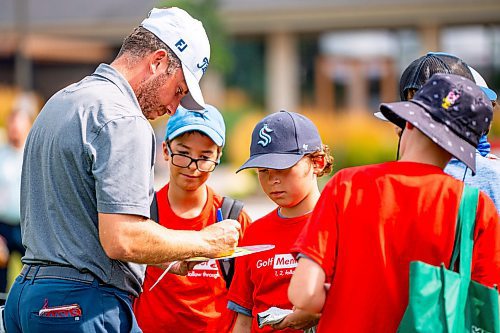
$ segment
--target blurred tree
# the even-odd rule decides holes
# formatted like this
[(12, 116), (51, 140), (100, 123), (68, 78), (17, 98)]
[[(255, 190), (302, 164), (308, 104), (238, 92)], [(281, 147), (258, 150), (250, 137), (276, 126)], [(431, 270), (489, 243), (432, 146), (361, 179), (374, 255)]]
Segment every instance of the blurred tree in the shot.
[(159, 7), (178, 7), (184, 9), (194, 17), (202, 22), (210, 41), (211, 49), (211, 56), (209, 69), (212, 68), (223, 74), (226, 74), (232, 71), (233, 65), (233, 57), (229, 47), (229, 39), (221, 19), (218, 12), (218, 0), (167, 0), (162, 2), (161, 2)]

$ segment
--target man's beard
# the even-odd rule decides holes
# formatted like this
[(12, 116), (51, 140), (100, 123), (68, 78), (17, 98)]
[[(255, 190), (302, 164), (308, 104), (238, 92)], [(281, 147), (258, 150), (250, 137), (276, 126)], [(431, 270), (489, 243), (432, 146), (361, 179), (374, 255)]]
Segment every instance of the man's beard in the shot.
[(168, 74), (161, 74), (156, 77), (150, 80), (143, 81), (137, 89), (136, 93), (137, 99), (143, 114), (147, 119), (155, 119), (169, 112), (167, 107), (161, 104), (159, 96), (159, 91), (160, 87), (164, 86), (168, 79)]

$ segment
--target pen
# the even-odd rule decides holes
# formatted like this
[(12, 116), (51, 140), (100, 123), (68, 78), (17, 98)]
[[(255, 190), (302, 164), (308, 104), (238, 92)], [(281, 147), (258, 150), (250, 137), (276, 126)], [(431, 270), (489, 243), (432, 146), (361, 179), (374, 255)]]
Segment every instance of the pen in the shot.
[[(221, 208), (218, 208), (216, 212), (216, 223), (219, 222), (223, 221), (224, 219), (223, 215), (222, 210)], [(228, 259), (222, 259), (223, 262), (227, 262), (230, 260)]]
[(220, 208), (218, 208), (216, 214), (216, 222), (220, 222), (224, 220), (222, 212), (222, 209)]
[(149, 291), (151, 291), (163, 278), (168, 272), (178, 261), (174, 261), (169, 264), (169, 265), (160, 276), (154, 284), (150, 287)]

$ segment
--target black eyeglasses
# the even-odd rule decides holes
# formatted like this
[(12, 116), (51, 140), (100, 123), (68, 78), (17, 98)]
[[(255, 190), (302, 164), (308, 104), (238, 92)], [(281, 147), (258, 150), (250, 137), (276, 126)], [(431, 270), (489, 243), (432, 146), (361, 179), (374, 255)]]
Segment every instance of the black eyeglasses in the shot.
[(181, 154), (173, 153), (168, 145), (168, 149), (171, 159), (173, 165), (182, 168), (187, 168), (194, 162), (198, 170), (202, 172), (212, 172), (216, 167), (219, 163), (215, 161), (207, 159), (194, 159), (187, 155)]

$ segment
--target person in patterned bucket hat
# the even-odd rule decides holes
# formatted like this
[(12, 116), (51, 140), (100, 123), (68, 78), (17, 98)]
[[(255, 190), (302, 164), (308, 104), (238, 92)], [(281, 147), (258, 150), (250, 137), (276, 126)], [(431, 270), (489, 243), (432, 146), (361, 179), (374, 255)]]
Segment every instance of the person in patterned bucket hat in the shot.
[(380, 109), (384, 116), (391, 121), (395, 115), (414, 126), (442, 148), (464, 163), (475, 173), (476, 168), (475, 161), (475, 151), (481, 136), (488, 132), (493, 114), (492, 103), (479, 86), (470, 80), (462, 76), (438, 73), (433, 75), (422, 87), (410, 101), (391, 103), (382, 103)]
[[(463, 182), (448, 175), (443, 170), (453, 155), (475, 171), (475, 149), (481, 135), (487, 131), (492, 117), (492, 106), (490, 100), (476, 84), (465, 77), (449, 74), (434, 74), (410, 101), (381, 104), (380, 109), (387, 119), (404, 119), (401, 141), (401, 158), (397, 161), (347, 168), (338, 171), (325, 186), (306, 227), (302, 231), (290, 251), (299, 261), (290, 283), (288, 296), (295, 309), (321, 314), (317, 332), (383, 333), (396, 332), (408, 303), (410, 261), (421, 261), (434, 266), (450, 262), (454, 242), (457, 217), (464, 186)], [(471, 268), (471, 279), (489, 287), (500, 284), (500, 227), (499, 216), (493, 202), (484, 192), (479, 191), (474, 230), (474, 252)], [(329, 285), (329, 291), (325, 291), (325, 284)]]

